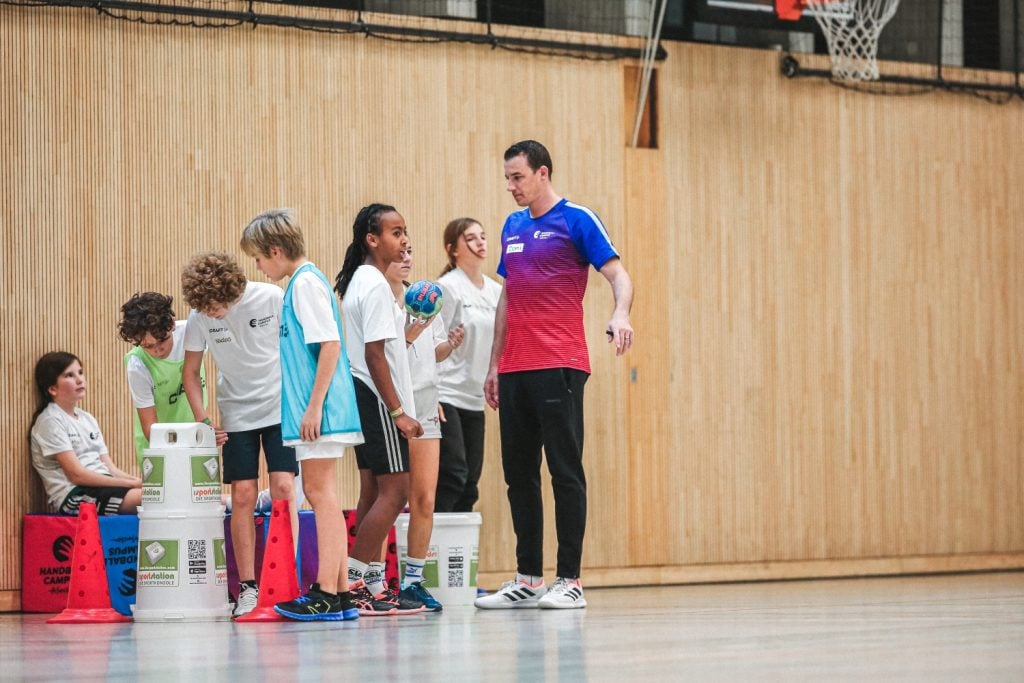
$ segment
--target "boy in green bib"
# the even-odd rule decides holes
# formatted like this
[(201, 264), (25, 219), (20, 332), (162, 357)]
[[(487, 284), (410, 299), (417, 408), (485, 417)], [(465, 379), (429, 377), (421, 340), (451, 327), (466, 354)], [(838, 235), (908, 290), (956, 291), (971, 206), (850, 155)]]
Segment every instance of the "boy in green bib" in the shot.
[[(144, 292), (135, 295), (121, 307), (122, 318), (119, 324), (119, 333), (122, 339), (136, 346), (125, 355), (128, 384), (136, 412), (134, 422), (134, 440), (137, 460), (141, 469), (143, 450), (149, 446), (150, 429), (154, 423), (187, 423), (196, 421), (182, 385), (185, 321), (177, 321), (172, 306), (173, 298), (156, 292)], [(207, 404), (205, 372), (201, 371), (203, 406)]]

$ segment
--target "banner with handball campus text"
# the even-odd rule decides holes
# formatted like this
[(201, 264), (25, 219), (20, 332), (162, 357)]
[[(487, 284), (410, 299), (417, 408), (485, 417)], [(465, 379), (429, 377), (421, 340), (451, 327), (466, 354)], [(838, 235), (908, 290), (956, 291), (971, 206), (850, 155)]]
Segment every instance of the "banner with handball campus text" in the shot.
[[(22, 589), (22, 612), (60, 613), (67, 605), (69, 584), (71, 576), (71, 559), (78, 522), (78, 517), (58, 515), (25, 515), (23, 526)], [(111, 602), (111, 606), (119, 613), (131, 616), (131, 605), (135, 603), (138, 535), (138, 519), (135, 515), (99, 516), (99, 523)]]

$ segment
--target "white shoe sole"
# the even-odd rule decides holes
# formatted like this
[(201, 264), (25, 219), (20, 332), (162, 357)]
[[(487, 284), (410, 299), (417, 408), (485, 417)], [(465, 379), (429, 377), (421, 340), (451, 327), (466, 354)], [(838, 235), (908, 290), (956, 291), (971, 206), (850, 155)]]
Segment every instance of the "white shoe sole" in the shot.
[(481, 604), (479, 599), (473, 602), (476, 608), (483, 609), (493, 609), (497, 610), (502, 609), (534, 609), (539, 607), (539, 600), (508, 602), (501, 603), (487, 603)]
[(546, 602), (542, 601), (538, 603), (538, 607), (542, 609), (581, 609), (587, 606), (585, 599), (579, 599), (570, 604), (558, 603), (551, 601)]

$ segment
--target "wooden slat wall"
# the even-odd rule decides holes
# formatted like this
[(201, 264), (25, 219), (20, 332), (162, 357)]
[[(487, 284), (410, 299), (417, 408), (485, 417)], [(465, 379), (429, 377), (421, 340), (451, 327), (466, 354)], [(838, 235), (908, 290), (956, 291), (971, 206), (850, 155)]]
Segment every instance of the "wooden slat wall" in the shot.
[(668, 564), (882, 557), (1020, 551), (1024, 540), (1021, 457), (1024, 444), (1024, 335), (1024, 192), (1024, 107), (996, 107), (976, 99), (938, 93), (915, 97), (874, 97), (805, 81), (780, 80), (772, 56), (742, 49), (728, 55), (696, 45), (663, 69), (661, 90), (666, 114), (687, 112), (663, 126), (665, 175), (680, 189), (680, 200), (670, 201), (667, 274), (676, 302), (667, 309), (672, 342), (672, 420), (687, 451), (677, 462), (678, 515), (671, 516), (673, 537), (688, 540), (669, 547)]
[[(339, 267), (355, 211), (366, 202), (387, 200), (401, 209), (411, 228), (419, 276), (435, 276), (443, 262), (440, 233), (448, 218), (469, 214), (481, 220), (492, 238), (492, 266), (503, 217), (516, 207), (504, 191), (500, 156), (507, 144), (525, 136), (548, 142), (554, 155), (556, 188), (591, 207), (605, 220), (638, 286), (634, 317), (639, 345), (622, 361), (607, 350), (602, 331), (612, 302), (603, 278), (593, 275), (586, 311), (594, 374), (587, 386), (587, 460), (592, 494), (585, 566), (598, 583), (843, 573), (883, 557), (872, 566), (911, 570), (1024, 565), (1024, 109), (1017, 102), (1000, 108), (964, 96), (871, 97), (808, 81), (783, 81), (776, 72), (775, 54), (695, 45), (669, 44), (669, 59), (659, 67), (659, 150), (627, 150), (622, 145), (631, 91), (622, 62), (581, 62), (458, 45), (413, 45), (260, 27), (257, 31), (146, 27), (97, 17), (84, 11), (0, 7), (0, 228), (7, 332), (0, 337), (0, 591), (17, 591), (20, 582), (20, 516), (46, 502), (30, 468), (25, 437), (32, 408), (31, 367), (42, 352), (67, 348), (82, 356), (91, 382), (85, 408), (98, 417), (117, 461), (130, 467), (130, 408), (120, 359), (127, 348), (115, 335), (119, 305), (137, 290), (156, 289), (179, 298), (179, 270), (193, 252), (211, 247), (232, 250), (247, 219), (269, 206), (296, 207), (309, 235), (310, 255), (330, 275)], [(489, 582), (513, 569), (512, 536), (497, 452), (497, 422), (490, 413), (481, 570)], [(344, 459), (339, 477), (347, 504), (356, 494), (354, 462)], [(548, 513), (547, 556), (554, 562), (553, 524)], [(823, 573), (814, 562), (840, 562)]]

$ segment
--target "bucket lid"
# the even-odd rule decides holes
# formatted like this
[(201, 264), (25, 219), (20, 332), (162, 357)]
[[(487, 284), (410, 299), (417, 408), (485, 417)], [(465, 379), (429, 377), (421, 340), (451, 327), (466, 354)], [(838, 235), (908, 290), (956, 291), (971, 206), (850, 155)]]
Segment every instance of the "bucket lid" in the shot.
[(150, 432), (149, 448), (143, 450), (146, 455), (150, 451), (163, 452), (168, 449), (195, 448), (216, 448), (216, 434), (212, 427), (203, 423), (157, 423), (152, 425)]
[[(452, 526), (460, 526), (473, 525), (478, 526), (482, 524), (482, 514), (475, 512), (461, 513), (434, 513), (433, 518), (433, 524), (435, 527)], [(410, 518), (410, 513), (401, 513), (397, 518), (396, 523), (407, 526)]]

